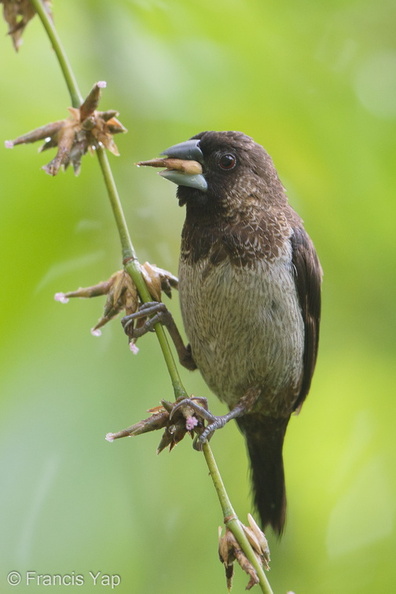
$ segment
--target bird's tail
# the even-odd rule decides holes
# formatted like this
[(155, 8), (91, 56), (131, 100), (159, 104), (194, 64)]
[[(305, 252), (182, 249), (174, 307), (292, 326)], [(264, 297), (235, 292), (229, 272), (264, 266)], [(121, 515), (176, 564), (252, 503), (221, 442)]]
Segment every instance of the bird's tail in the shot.
[(238, 424), (246, 439), (248, 451), (250, 455), (254, 500), (261, 519), (263, 530), (269, 523), (275, 532), (281, 535), (285, 523), (286, 507), (286, 499), (282, 450), (284, 438), (289, 418), (275, 418), (263, 415), (248, 414), (237, 419)]

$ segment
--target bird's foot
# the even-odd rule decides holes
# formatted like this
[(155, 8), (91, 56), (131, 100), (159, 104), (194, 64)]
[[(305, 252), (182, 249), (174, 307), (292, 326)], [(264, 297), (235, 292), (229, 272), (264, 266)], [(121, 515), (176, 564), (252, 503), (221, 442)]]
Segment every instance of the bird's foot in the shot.
[[(161, 302), (154, 301), (144, 303), (140, 306), (138, 311), (122, 318), (121, 321), (124, 331), (130, 338), (138, 338), (149, 332), (154, 331), (155, 324), (160, 323), (168, 328), (172, 323), (174, 324), (172, 315), (168, 310), (165, 304)], [(135, 326), (134, 321), (143, 320), (143, 324)]]
[(194, 448), (199, 451), (202, 450), (203, 444), (208, 441), (216, 430), (221, 428), (231, 420), (236, 418), (245, 413), (247, 409), (246, 402), (246, 398), (242, 398), (236, 406), (227, 414), (219, 416), (214, 415), (208, 410), (206, 398), (201, 398), (203, 405), (197, 404), (197, 399), (192, 400), (189, 398), (178, 401), (173, 408), (171, 413), (170, 418), (174, 415), (176, 411), (180, 411), (185, 407), (192, 409), (197, 417), (206, 421), (208, 424), (196, 438), (194, 441)]
[(196, 369), (196, 365), (193, 359), (189, 345), (186, 347), (171, 314), (164, 303), (157, 301), (143, 303), (140, 307), (138, 311), (122, 318), (121, 322), (124, 330), (132, 343), (147, 333), (154, 330), (156, 324), (160, 323), (166, 327), (172, 339), (178, 354), (180, 363), (188, 369), (192, 370)]
[[(139, 338), (149, 332), (154, 330), (155, 324), (160, 323), (166, 326), (170, 324), (170, 319), (173, 321), (171, 314), (167, 309), (164, 303), (155, 301), (143, 303), (140, 307), (139, 310), (122, 318), (121, 321), (124, 331), (130, 339), (134, 339)], [(135, 321), (141, 320), (147, 318), (143, 324), (135, 326)]]

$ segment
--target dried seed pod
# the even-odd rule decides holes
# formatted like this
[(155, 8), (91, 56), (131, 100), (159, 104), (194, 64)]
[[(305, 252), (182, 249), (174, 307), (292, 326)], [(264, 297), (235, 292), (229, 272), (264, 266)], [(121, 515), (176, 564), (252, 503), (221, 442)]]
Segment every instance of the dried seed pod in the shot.
[[(12, 38), (13, 44), (16, 51), (18, 51), (22, 43), (22, 35), (26, 26), (36, 13), (36, 11), (29, 0), (0, 0), (0, 4), (3, 4), (3, 16), (8, 25), (8, 33)], [(43, 0), (44, 7), (52, 19), (51, 6), (51, 0)]]
[(69, 107), (69, 118), (47, 124), (36, 129), (11, 141), (6, 141), (6, 147), (11, 148), (16, 145), (35, 142), (39, 140), (44, 140), (41, 151), (57, 147), (57, 153), (53, 160), (42, 168), (49, 174), (53, 176), (57, 174), (61, 168), (65, 169), (71, 164), (77, 176), (80, 170), (82, 157), (89, 151), (93, 151), (102, 145), (115, 155), (119, 155), (118, 149), (113, 139), (114, 134), (127, 131), (116, 118), (118, 113), (114, 111), (101, 112), (96, 110), (100, 97), (100, 90), (106, 86), (102, 81), (95, 84), (85, 100), (79, 108)]

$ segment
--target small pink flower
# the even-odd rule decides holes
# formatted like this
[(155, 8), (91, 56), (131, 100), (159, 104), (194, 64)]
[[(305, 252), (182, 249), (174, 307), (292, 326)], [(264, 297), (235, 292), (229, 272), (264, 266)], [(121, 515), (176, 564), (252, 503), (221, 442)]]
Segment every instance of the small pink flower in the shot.
[(94, 328), (90, 330), (92, 331), (91, 332), (92, 336), (99, 337), (103, 334), (102, 333), (100, 329), (96, 329)]
[(198, 421), (197, 417), (193, 416), (190, 416), (186, 418), (186, 429), (189, 431), (193, 430), (196, 425), (197, 427)]
[(59, 292), (54, 295), (54, 299), (59, 302), (65, 304), (69, 302), (69, 300), (65, 295), (64, 293), (60, 292)]
[(139, 351), (139, 349), (134, 342), (130, 342), (129, 345), (130, 351), (135, 355), (137, 355)]
[(105, 437), (105, 439), (109, 442), (113, 442), (114, 440), (114, 434), (112, 433), (107, 433)]

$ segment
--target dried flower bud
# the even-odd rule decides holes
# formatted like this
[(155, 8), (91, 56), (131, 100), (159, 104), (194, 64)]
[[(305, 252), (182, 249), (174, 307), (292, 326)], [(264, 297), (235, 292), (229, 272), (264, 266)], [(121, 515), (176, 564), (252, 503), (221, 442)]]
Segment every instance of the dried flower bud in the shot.
[(89, 287), (79, 289), (65, 293), (56, 293), (55, 300), (66, 304), (70, 298), (89, 298), (107, 295), (103, 315), (91, 331), (94, 335), (98, 336), (97, 331), (120, 312), (124, 310), (128, 313), (133, 313), (138, 309), (139, 301), (137, 291), (135, 286), (128, 273), (122, 270), (113, 274), (108, 280)]
[[(100, 336), (100, 328), (102, 327), (116, 316), (123, 311), (128, 315), (136, 312), (141, 304), (136, 287), (128, 273), (124, 270), (120, 270), (113, 274), (108, 280), (89, 287), (79, 289), (65, 293), (56, 293), (54, 297), (56, 301), (63, 303), (67, 303), (71, 297), (88, 298), (106, 295), (106, 301), (104, 307), (103, 315), (92, 329), (91, 332), (94, 336)], [(156, 300), (160, 302), (162, 290), (171, 298), (171, 288), (177, 288), (178, 284), (178, 279), (168, 271), (157, 267), (146, 262), (140, 267), (151, 296)], [(138, 350), (133, 339), (130, 344), (132, 351), (136, 353)], [(142, 317), (135, 323), (139, 326), (143, 325), (146, 319)]]
[[(188, 432), (192, 439), (195, 432), (200, 434), (204, 428), (202, 419), (198, 418), (192, 408), (187, 406), (178, 407), (174, 414), (172, 409), (184, 398), (180, 398), (173, 403), (170, 403), (166, 401), (161, 401), (163, 406), (170, 416), (170, 418), (159, 445), (156, 452), (159, 453), (168, 446), (170, 450), (182, 440)], [(201, 401), (192, 396), (190, 400), (197, 401)]]
[(76, 176), (80, 170), (82, 156), (102, 145), (115, 155), (119, 156), (119, 151), (112, 138), (115, 133), (127, 132), (126, 130), (116, 118), (118, 113), (114, 111), (101, 112), (96, 110), (100, 97), (100, 91), (106, 84), (102, 81), (95, 84), (85, 100), (79, 108), (69, 107), (69, 118), (47, 124), (36, 129), (11, 141), (6, 141), (5, 146), (11, 148), (16, 145), (36, 142), (44, 139), (40, 152), (57, 146), (57, 153), (53, 160), (42, 168), (48, 173), (54, 177), (62, 167), (66, 169), (71, 163)]
[[(230, 591), (232, 585), (233, 571), (233, 564), (235, 559), (243, 570), (251, 577), (246, 587), (247, 591), (260, 581), (259, 580), (256, 570), (245, 555), (234, 535), (227, 526), (223, 535), (221, 527), (219, 529), (219, 554), (220, 560), (225, 567), (227, 587)], [(267, 541), (264, 534), (258, 526), (250, 514), (248, 515), (249, 527), (242, 524), (241, 525), (245, 533), (260, 564), (267, 570), (269, 570), (269, 550)]]
[(169, 414), (165, 410), (158, 406), (158, 410), (149, 417), (143, 420), (142, 420), (128, 428), (115, 433), (108, 433), (105, 440), (110, 441), (124, 437), (135, 436), (148, 432), (164, 428), (168, 422)]
[(142, 267), (142, 273), (151, 295), (157, 301), (161, 301), (161, 292), (163, 291), (171, 299), (171, 289), (173, 288), (178, 289), (178, 279), (168, 271), (145, 262)]
[(270, 556), (270, 551), (268, 543), (264, 533), (260, 528), (256, 522), (251, 514), (249, 512), (248, 517), (249, 527), (243, 526), (245, 532), (255, 552), (262, 558), (262, 562), (266, 570), (269, 570)]
[[(168, 446), (170, 450), (182, 440), (187, 433), (192, 437), (195, 431), (200, 432), (204, 429), (202, 421), (195, 417), (193, 422), (191, 422), (192, 413), (189, 417), (186, 407), (178, 408), (172, 418), (170, 414), (175, 406), (181, 399), (179, 399), (173, 403), (163, 400), (160, 405), (149, 410), (151, 416), (125, 429), (115, 433), (109, 433), (105, 436), (107, 441), (113, 441), (120, 438), (130, 436), (136, 436), (148, 432), (160, 429), (165, 429), (156, 452), (159, 453)], [(190, 399), (195, 400), (193, 396)]]
[[(22, 42), (22, 35), (27, 24), (34, 16), (36, 12), (30, 1), (31, 0), (0, 0), (0, 4), (3, 3), (3, 16), (8, 25), (8, 33), (12, 38), (14, 47), (17, 52)], [(43, 0), (43, 5), (47, 12), (52, 18), (51, 9), (51, 0)]]

